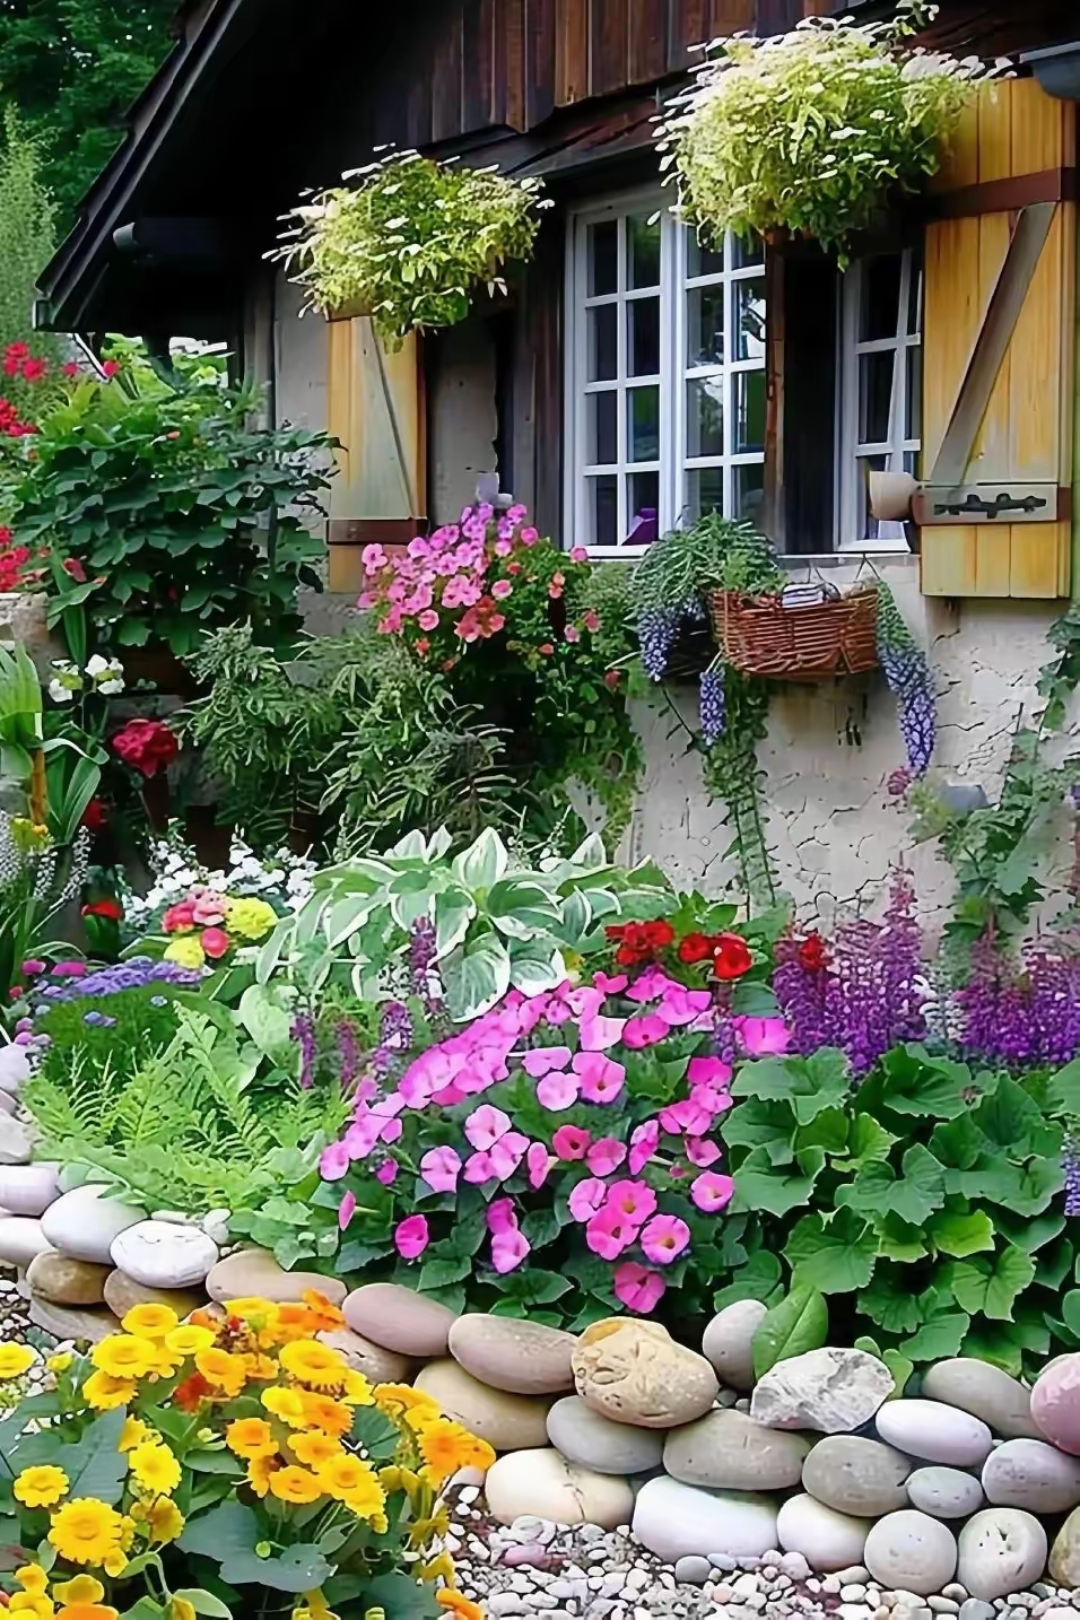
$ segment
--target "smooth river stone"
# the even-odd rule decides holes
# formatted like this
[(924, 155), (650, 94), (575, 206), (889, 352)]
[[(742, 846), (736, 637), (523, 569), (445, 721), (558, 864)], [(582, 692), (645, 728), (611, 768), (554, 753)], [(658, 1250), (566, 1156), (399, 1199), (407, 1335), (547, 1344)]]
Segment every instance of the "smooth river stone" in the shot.
[(972, 1598), (988, 1602), (1015, 1592), (1022, 1592), (1043, 1577), (1047, 1558), (1047, 1537), (1042, 1525), (1032, 1514), (1012, 1508), (992, 1507), (978, 1513), (960, 1530), (957, 1578)]
[(147, 1286), (170, 1289), (182, 1289), (202, 1284), (219, 1259), (218, 1247), (198, 1226), (173, 1224), (158, 1220), (149, 1220), (130, 1227), (113, 1240), (110, 1253), (114, 1267)]
[(580, 1397), (573, 1395), (556, 1401), (547, 1414), (547, 1432), (550, 1442), (571, 1462), (595, 1472), (622, 1476), (647, 1473), (661, 1465), (664, 1449), (663, 1433), (631, 1425), (617, 1423), (593, 1411)]
[(0, 1263), (25, 1268), (38, 1254), (55, 1252), (44, 1235), (39, 1219), (19, 1216), (0, 1217)]
[(752, 1342), (755, 1332), (767, 1313), (767, 1307), (757, 1300), (741, 1300), (725, 1307), (710, 1321), (703, 1334), (702, 1351), (715, 1370), (721, 1383), (741, 1391), (749, 1391), (755, 1382), (753, 1364)]
[(570, 1462), (554, 1448), (516, 1450), (498, 1459), (487, 1472), (483, 1488), (489, 1511), (504, 1526), (523, 1516), (532, 1516), (567, 1527), (590, 1523), (611, 1530), (629, 1521), (634, 1509), (634, 1494), (627, 1480), (590, 1471)]
[(881, 1359), (859, 1350), (826, 1347), (778, 1362), (757, 1384), (751, 1400), (751, 1417), (772, 1427), (786, 1429), (812, 1429), (828, 1434), (853, 1432), (871, 1419), (894, 1389), (894, 1378)]
[(647, 1481), (637, 1493), (631, 1527), (644, 1547), (672, 1565), (682, 1556), (718, 1554), (737, 1559), (761, 1556), (777, 1546), (777, 1517), (775, 1505), (768, 1497), (746, 1493), (708, 1492), (662, 1476)]
[(777, 1521), (778, 1544), (785, 1552), (801, 1553), (815, 1571), (828, 1573), (861, 1563), (869, 1525), (868, 1519), (838, 1513), (805, 1493), (790, 1498), (781, 1505)]
[(714, 1489), (761, 1492), (786, 1489), (798, 1485), (811, 1442), (803, 1436), (767, 1428), (739, 1411), (720, 1409), (669, 1433), (664, 1446), (663, 1465), (668, 1474), (684, 1483)]
[[(1073, 1353), (1057, 1358), (1045, 1368), (1033, 1387), (1031, 1394), (1031, 1414), (1041, 1434), (1061, 1449), (1073, 1455), (1080, 1455), (1080, 1353)], [(2, 1196), (3, 1180), (0, 1175), (0, 1204), (7, 1204)]]
[(674, 1428), (693, 1421), (711, 1408), (719, 1389), (714, 1369), (704, 1357), (676, 1343), (660, 1325), (647, 1321), (612, 1317), (594, 1324), (584, 1331), (573, 1353), (572, 1364), (577, 1394), (595, 1411), (613, 1420), (654, 1429)]
[(206, 1303), (205, 1294), (200, 1290), (167, 1290), (149, 1287), (130, 1278), (121, 1271), (113, 1269), (104, 1282), (104, 1301), (120, 1320), (137, 1305), (150, 1304), (162, 1305), (171, 1308), (181, 1320)]
[(406, 1287), (387, 1283), (376, 1283), (362, 1286), (347, 1295), (342, 1308), (349, 1327), (362, 1336), (385, 1348), (411, 1358), (426, 1360), (447, 1355), (449, 1331), (456, 1317), (453, 1311), (431, 1298)]
[(56, 1165), (50, 1163), (40, 1162), (22, 1166), (0, 1167), (0, 1207), (13, 1216), (39, 1218), (61, 1196)]
[(1050, 1556), (1049, 1568), (1051, 1578), (1061, 1586), (1072, 1588), (1080, 1587), (1080, 1507), (1069, 1514), (1055, 1539)]
[(877, 1441), (852, 1435), (834, 1435), (822, 1439), (807, 1456), (802, 1472), (802, 1488), (821, 1503), (841, 1513), (864, 1517), (878, 1517), (908, 1506), (908, 1496), (905, 1484), (911, 1467), (910, 1461), (901, 1453)]
[(415, 1387), (433, 1398), (444, 1412), (501, 1452), (547, 1448), (546, 1420), (549, 1402), (541, 1397), (525, 1396), (494, 1389), (475, 1379), (454, 1360), (448, 1358), (430, 1363), (416, 1376)]
[(485, 1384), (513, 1393), (537, 1395), (559, 1393), (573, 1388), (571, 1357), (578, 1341), (574, 1335), (520, 1318), (468, 1313), (452, 1323), (448, 1337), (449, 1353), (469, 1372)]
[(31, 1066), (25, 1050), (22, 1046), (12, 1043), (0, 1045), (0, 1091), (14, 1095), (31, 1074)]
[(35, 1139), (34, 1134), (28, 1126), (3, 1112), (0, 1116), (0, 1165), (9, 1166), (25, 1165), (30, 1162)]
[(992, 1447), (992, 1435), (986, 1423), (970, 1414), (936, 1401), (917, 1399), (901, 1399), (889, 1403), (878, 1412), (876, 1423), (878, 1433), (882, 1440), (919, 1459), (961, 1468), (981, 1467)]
[(105, 1299), (104, 1284), (108, 1274), (107, 1267), (73, 1259), (58, 1252), (50, 1251), (37, 1255), (31, 1262), (27, 1271), (27, 1281), (33, 1293), (56, 1304), (84, 1307), (102, 1304)]
[(968, 1517), (984, 1506), (985, 1498), (980, 1481), (970, 1473), (942, 1466), (931, 1466), (916, 1469), (907, 1479), (907, 1494), (912, 1507), (937, 1518), (950, 1520)]
[(958, 1555), (957, 1543), (951, 1531), (938, 1519), (910, 1508), (885, 1515), (872, 1527), (866, 1541), (862, 1562), (878, 1583), (889, 1589), (910, 1591), (922, 1596), (939, 1593), (954, 1577)]
[(346, 1293), (345, 1285), (338, 1279), (317, 1273), (300, 1271), (285, 1271), (270, 1252), (258, 1247), (252, 1247), (239, 1250), (216, 1263), (206, 1277), (205, 1287), (212, 1300), (222, 1304), (234, 1299), (261, 1297), (276, 1303), (300, 1303), (305, 1292), (314, 1291), (324, 1296), (335, 1306), (341, 1305)]
[(316, 1337), (323, 1343), (339, 1351), (352, 1369), (362, 1373), (372, 1384), (406, 1382), (410, 1364), (408, 1358), (379, 1346), (348, 1328), (317, 1333)]
[(99, 1184), (84, 1184), (62, 1195), (47, 1208), (42, 1218), (42, 1231), (53, 1247), (73, 1258), (111, 1267), (111, 1245), (120, 1233), (143, 1220), (141, 1212), (108, 1195)]
[(1001, 1368), (972, 1357), (956, 1357), (935, 1364), (925, 1374), (922, 1384), (922, 1395), (954, 1406), (984, 1421), (995, 1434), (1004, 1438), (1042, 1438), (1031, 1414), (1031, 1391)]
[(1063, 1513), (1080, 1504), (1080, 1461), (1042, 1440), (1020, 1438), (1007, 1441), (992, 1451), (982, 1470), (982, 1484), (990, 1504), (1024, 1509), (1035, 1514)]
[(57, 1340), (96, 1343), (107, 1336), (120, 1331), (120, 1323), (110, 1311), (103, 1309), (66, 1307), (32, 1295), (29, 1304), (29, 1316), (32, 1323)]

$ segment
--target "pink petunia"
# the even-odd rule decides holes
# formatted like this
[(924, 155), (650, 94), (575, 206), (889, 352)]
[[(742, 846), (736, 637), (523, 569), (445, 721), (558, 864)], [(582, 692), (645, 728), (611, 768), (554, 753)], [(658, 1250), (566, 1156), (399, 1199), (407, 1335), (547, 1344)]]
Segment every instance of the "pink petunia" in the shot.
[(656, 1119), (651, 1119), (636, 1127), (631, 1136), (628, 1166), (633, 1175), (638, 1175), (643, 1167), (652, 1159), (658, 1148), (660, 1136), (660, 1125)]
[(346, 1230), (357, 1207), (357, 1200), (355, 1195), (350, 1189), (343, 1196), (338, 1213), (338, 1223), (340, 1231)]
[(732, 1075), (731, 1065), (719, 1057), (709, 1055), (695, 1057), (690, 1060), (687, 1070), (687, 1079), (692, 1086), (707, 1085), (718, 1089), (730, 1082)]
[(656, 1214), (647, 1224), (641, 1234), (641, 1246), (647, 1258), (657, 1264), (670, 1264), (689, 1246), (691, 1235), (689, 1227), (681, 1218), (668, 1214)]
[(522, 1061), (522, 1067), (529, 1076), (538, 1079), (555, 1070), (563, 1070), (571, 1059), (570, 1047), (560, 1045), (537, 1048), (526, 1052)]
[(574, 1074), (560, 1072), (547, 1074), (538, 1084), (536, 1090), (537, 1099), (543, 1107), (551, 1111), (558, 1112), (569, 1108), (578, 1098), (580, 1090), (580, 1082)]
[(644, 1315), (653, 1311), (666, 1291), (666, 1283), (660, 1274), (632, 1261), (622, 1263), (615, 1271), (613, 1281), (614, 1292), (620, 1303), (636, 1313)]
[(583, 1017), (580, 1025), (581, 1047), (585, 1053), (601, 1053), (616, 1045), (622, 1037), (626, 1020), (598, 1015), (587, 1020)]
[(627, 1155), (627, 1147), (616, 1138), (605, 1137), (594, 1141), (587, 1152), (586, 1159), (589, 1168), (595, 1176), (608, 1176), (623, 1163)]
[(507, 1231), (517, 1229), (518, 1221), (513, 1201), (509, 1196), (492, 1201), (488, 1208), (486, 1218), (489, 1232), (494, 1235)]
[(497, 600), (506, 600), (513, 593), (513, 585), (511, 581), (505, 579), (501, 579), (494, 582), (491, 589), (491, 596)]
[(652, 965), (645, 968), (626, 992), (628, 999), (641, 1003), (657, 999), (670, 990), (680, 988), (678, 981), (674, 980), (660, 967)]
[(534, 1141), (529, 1148), (526, 1157), (530, 1186), (535, 1190), (543, 1186), (553, 1165), (557, 1161), (551, 1156), (543, 1143)]
[(559, 1159), (567, 1162), (584, 1159), (592, 1139), (590, 1131), (568, 1123), (555, 1131), (553, 1139), (553, 1146), (555, 1153)]
[(596, 1050), (577, 1053), (571, 1062), (581, 1081), (581, 1096), (589, 1102), (604, 1104), (614, 1102), (622, 1091), (625, 1080), (625, 1068)]
[(380, 1127), (379, 1140), (388, 1145), (392, 1144), (401, 1138), (403, 1131), (403, 1126), (401, 1120), (396, 1118), (390, 1118)]
[(426, 1217), (416, 1214), (406, 1218), (399, 1223), (394, 1232), (394, 1240), (396, 1248), (403, 1259), (410, 1261), (417, 1259), (427, 1247), (429, 1242), (429, 1229)]
[(603, 1205), (608, 1190), (606, 1183), (595, 1177), (589, 1177), (578, 1183), (572, 1190), (568, 1199), (568, 1208), (575, 1221), (583, 1224), (592, 1218)]
[(735, 1017), (733, 1023), (738, 1040), (747, 1056), (755, 1058), (785, 1054), (789, 1049), (792, 1036), (782, 1017)]
[(481, 1151), (489, 1149), (511, 1129), (511, 1120), (503, 1111), (489, 1104), (484, 1104), (475, 1110), (464, 1123), (464, 1133), (472, 1146)]
[(733, 1196), (735, 1188), (733, 1179), (729, 1176), (706, 1170), (691, 1183), (690, 1196), (697, 1207), (708, 1213), (715, 1213), (725, 1208)]
[(674, 1135), (685, 1133), (695, 1136), (701, 1136), (709, 1130), (715, 1117), (732, 1106), (732, 1099), (728, 1095), (719, 1093), (705, 1087), (697, 1087), (691, 1096), (661, 1110), (659, 1116), (661, 1126), (664, 1131)]
[(529, 1138), (520, 1132), (511, 1131), (494, 1143), (488, 1153), (493, 1173), (499, 1180), (506, 1180), (516, 1172), (529, 1146)]
[(670, 1026), (661, 1018), (655, 1013), (631, 1018), (626, 1022), (623, 1033), (623, 1043), (628, 1049), (641, 1050), (656, 1044), (667, 1038), (670, 1032)]
[(525, 1260), (530, 1252), (531, 1246), (520, 1230), (514, 1228), (497, 1233), (491, 1239), (491, 1259), (494, 1270), (500, 1274), (506, 1274), (513, 1270)]
[(351, 1156), (345, 1143), (341, 1141), (328, 1145), (321, 1154), (319, 1164), (320, 1174), (324, 1180), (332, 1181), (341, 1179), (348, 1173), (352, 1162)]
[(437, 611), (429, 607), (420, 613), (417, 618), (418, 627), (426, 632), (434, 631), (439, 625), (439, 615)]
[(387, 1158), (378, 1167), (375, 1172), (376, 1179), (383, 1185), (392, 1185), (396, 1179), (399, 1167), (397, 1161), (392, 1158)]
[(655, 1213), (657, 1206), (657, 1195), (647, 1183), (634, 1179), (625, 1179), (614, 1183), (608, 1188), (607, 1205), (618, 1212), (620, 1217), (636, 1227), (640, 1227)]
[(602, 995), (619, 995), (627, 988), (628, 979), (626, 974), (610, 976), (600, 970), (593, 975), (593, 986), (600, 991)]
[(464, 1180), (471, 1185), (483, 1185), (492, 1180), (499, 1179), (493, 1166), (490, 1153), (486, 1151), (476, 1151), (465, 1162), (463, 1173)]
[(670, 1025), (680, 1026), (692, 1023), (699, 1015), (709, 1010), (712, 1005), (712, 996), (710, 991), (699, 991), (689, 990), (681, 985), (673, 985), (665, 991), (662, 999), (656, 1010), (657, 1015)]
[(450, 1146), (432, 1148), (420, 1159), (419, 1172), (421, 1177), (435, 1193), (456, 1192), (462, 1166), (462, 1161), (459, 1154)]
[(638, 1230), (614, 1209), (606, 1205), (591, 1218), (586, 1227), (586, 1243), (591, 1251), (607, 1261), (615, 1260), (636, 1238)]
[(690, 1135), (685, 1138), (684, 1145), (684, 1151), (691, 1164), (705, 1170), (721, 1156), (721, 1150), (717, 1144), (703, 1137)]

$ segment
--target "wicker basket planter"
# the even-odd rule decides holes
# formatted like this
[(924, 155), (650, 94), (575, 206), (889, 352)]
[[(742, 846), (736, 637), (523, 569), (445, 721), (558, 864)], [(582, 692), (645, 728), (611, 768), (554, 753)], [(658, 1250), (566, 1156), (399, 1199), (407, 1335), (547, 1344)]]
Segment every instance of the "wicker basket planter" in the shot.
[(716, 591), (708, 598), (713, 634), (726, 662), (742, 673), (793, 681), (815, 681), (872, 670), (878, 666), (877, 643), (878, 592), (875, 584), (859, 587), (845, 595), (835, 595), (804, 603), (787, 601), (779, 595), (745, 596), (735, 592)]

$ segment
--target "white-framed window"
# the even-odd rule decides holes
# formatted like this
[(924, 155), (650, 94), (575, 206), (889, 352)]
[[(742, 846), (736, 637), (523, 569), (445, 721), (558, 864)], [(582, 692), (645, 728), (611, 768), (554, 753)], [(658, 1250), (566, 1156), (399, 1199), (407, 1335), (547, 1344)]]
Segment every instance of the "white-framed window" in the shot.
[(838, 549), (907, 549), (903, 524), (876, 519), (868, 508), (868, 471), (916, 472), (921, 443), (923, 270), (919, 253), (911, 248), (855, 260), (841, 282), (840, 362)]
[(600, 556), (632, 555), (668, 529), (711, 510), (760, 522), (764, 485), (765, 373), (765, 286), (762, 254), (729, 237), (722, 252), (707, 251), (671, 214), (668, 194), (652, 190), (574, 209), (569, 216), (567, 286), (567, 541)]

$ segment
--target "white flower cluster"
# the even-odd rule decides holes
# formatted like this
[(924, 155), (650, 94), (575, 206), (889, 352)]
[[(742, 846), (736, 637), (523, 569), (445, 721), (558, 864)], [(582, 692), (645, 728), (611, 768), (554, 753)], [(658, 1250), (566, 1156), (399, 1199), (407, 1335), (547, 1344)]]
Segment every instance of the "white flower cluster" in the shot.
[(52, 660), (53, 673), (48, 686), (49, 695), (56, 704), (71, 703), (75, 696), (89, 690), (101, 696), (115, 696), (126, 690), (123, 667), (119, 661), (95, 654), (88, 661), (84, 669), (80, 671), (79, 666), (68, 660)]
[(310, 897), (318, 864), (307, 856), (298, 856), (286, 848), (279, 849), (272, 858), (260, 859), (240, 838), (233, 839), (228, 870), (210, 870), (199, 861), (194, 851), (175, 834), (152, 845), (149, 861), (156, 880), (146, 896), (126, 895), (125, 912), (131, 926), (144, 929), (157, 912), (174, 904), (198, 884), (233, 898), (247, 897), (276, 898), (288, 910), (299, 910)]

